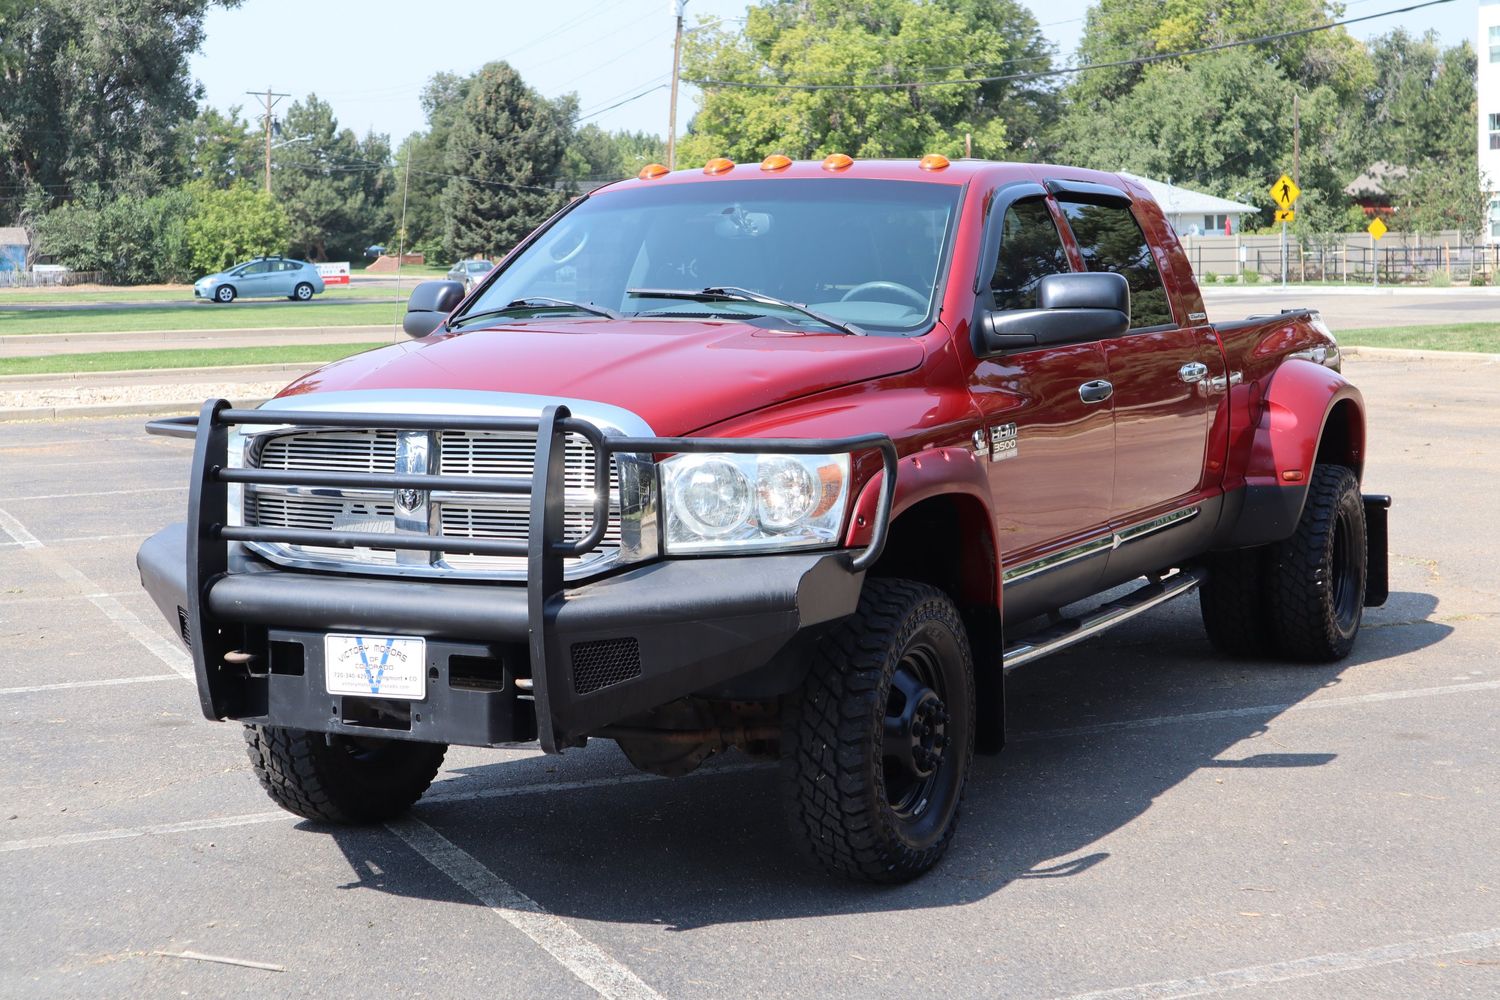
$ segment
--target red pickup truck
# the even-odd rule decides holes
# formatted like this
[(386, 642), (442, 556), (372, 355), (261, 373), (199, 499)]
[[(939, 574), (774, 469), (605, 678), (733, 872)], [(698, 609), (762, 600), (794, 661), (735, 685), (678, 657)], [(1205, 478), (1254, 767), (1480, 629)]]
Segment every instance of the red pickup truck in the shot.
[(378, 822), (408, 809), (432, 782), (448, 744), (489, 746), (537, 740), (547, 753), (611, 738), (637, 768), (675, 776), (728, 747), (780, 762), (789, 824), (812, 855), (831, 870), (875, 882), (909, 879), (932, 867), (951, 841), (972, 756), (1004, 744), (1004, 674), (1196, 588), (1211, 641), (1228, 655), (1330, 662), (1349, 653), (1365, 608), (1386, 599), (1386, 498), (1359, 491), (1366, 446), (1362, 395), (1340, 373), (1339, 347), (1314, 311), (1212, 325), (1176, 237), (1147, 192), (1129, 178), (1065, 167), (964, 161), (860, 162), (835, 155), (821, 162), (710, 163), (700, 171), (653, 169), (577, 200), (530, 236), (470, 293), (454, 282), (425, 282), (413, 292), (404, 326), (413, 339), (324, 366), (253, 411), (210, 400), (198, 417), (156, 422), (154, 430), (196, 439), (188, 519), (148, 539), (137, 557), (144, 585), (192, 651), (204, 715), (243, 721), (255, 770), (273, 799), (296, 814), (329, 822)]

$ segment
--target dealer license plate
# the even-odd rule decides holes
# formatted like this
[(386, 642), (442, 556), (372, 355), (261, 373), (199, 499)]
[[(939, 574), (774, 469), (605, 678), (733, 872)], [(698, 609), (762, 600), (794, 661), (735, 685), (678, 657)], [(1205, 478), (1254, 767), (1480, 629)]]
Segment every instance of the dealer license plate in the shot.
[(339, 634), (328, 634), (325, 638), (325, 680), (327, 693), (334, 694), (412, 700), (424, 700), (426, 675), (425, 640), (421, 638)]

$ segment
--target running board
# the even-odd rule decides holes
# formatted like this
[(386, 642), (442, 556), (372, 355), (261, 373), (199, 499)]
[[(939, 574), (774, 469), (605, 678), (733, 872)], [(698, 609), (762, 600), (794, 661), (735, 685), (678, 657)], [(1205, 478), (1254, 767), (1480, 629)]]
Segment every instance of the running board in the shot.
[(1208, 574), (1205, 568), (1191, 568), (1157, 578), (1129, 594), (1094, 609), (1080, 617), (1064, 619), (1035, 633), (1003, 653), (1003, 669), (1008, 671), (1083, 641), (1196, 588)]

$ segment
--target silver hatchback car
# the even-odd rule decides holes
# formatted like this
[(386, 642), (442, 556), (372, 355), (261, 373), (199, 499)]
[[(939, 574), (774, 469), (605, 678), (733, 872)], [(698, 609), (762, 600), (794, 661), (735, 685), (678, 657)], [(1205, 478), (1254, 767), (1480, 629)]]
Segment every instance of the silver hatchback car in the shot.
[(463, 283), (468, 292), (493, 269), (494, 263), (488, 260), (461, 260), (454, 264), (448, 271), (446, 276), (448, 280), (458, 281)]
[(227, 304), (239, 297), (284, 297), (297, 301), (306, 301), (325, 290), (325, 284), (316, 267), (306, 262), (278, 257), (262, 257), (239, 264), (226, 270), (200, 278), (194, 285), (194, 297)]

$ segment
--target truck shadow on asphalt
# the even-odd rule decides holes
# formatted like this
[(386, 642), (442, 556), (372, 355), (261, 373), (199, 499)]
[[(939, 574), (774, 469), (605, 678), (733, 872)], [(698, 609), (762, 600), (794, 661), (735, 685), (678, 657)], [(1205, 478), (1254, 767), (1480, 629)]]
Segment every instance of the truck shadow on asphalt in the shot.
[[(1385, 608), (1372, 610), (1353, 657), (1336, 665), (1289, 665), (1225, 660), (1210, 648), (1198, 622), (1196, 601), (1179, 602), (1098, 639), (1013, 673), (1007, 687), (1010, 742), (1001, 756), (976, 758), (955, 843), (935, 871), (907, 886), (881, 887), (852, 884), (823, 876), (799, 858), (781, 819), (775, 766), (747, 767), (737, 754), (709, 763), (692, 779), (599, 784), (551, 793), (421, 803), (413, 814), (558, 916), (689, 929), (729, 923), (954, 905), (982, 899), (1017, 881), (1073, 878), (1099, 865), (1133, 863), (1094, 845), (1142, 815), (1157, 798), (1198, 773), (1233, 769), (1314, 769), (1332, 764), (1338, 755), (1320, 746), (1238, 745), (1260, 736), (1281, 713), (1320, 692), (1335, 698), (1344, 673), (1418, 651), (1443, 640), (1453, 628), (1429, 619), (1439, 602), (1430, 594), (1400, 592)], [(535, 758), (464, 769), (465, 787), (518, 786), (558, 780), (557, 758)], [(347, 886), (435, 900), (452, 900), (454, 886), (435, 871), (422, 878), (409, 870), (400, 878), (376, 877)], [(391, 861), (368, 831), (308, 826), (335, 839), (357, 874), (369, 871), (372, 851)], [(591, 778), (633, 774), (613, 745), (602, 741), (576, 753), (582, 768), (567, 775)], [(1246, 856), (1245, 879), (1266, 878), (1261, 860)]]

